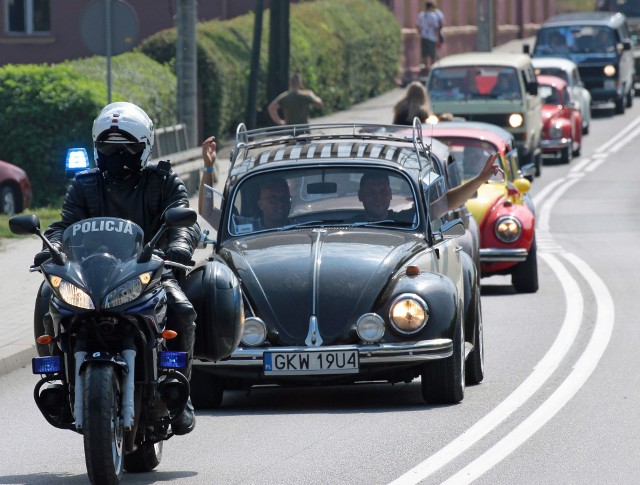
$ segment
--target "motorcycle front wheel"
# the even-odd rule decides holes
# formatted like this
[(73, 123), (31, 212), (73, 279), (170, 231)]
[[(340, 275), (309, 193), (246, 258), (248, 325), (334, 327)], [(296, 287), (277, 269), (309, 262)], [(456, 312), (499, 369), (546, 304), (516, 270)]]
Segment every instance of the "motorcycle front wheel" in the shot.
[(120, 380), (115, 368), (108, 364), (95, 362), (88, 363), (84, 373), (83, 430), (85, 457), (89, 478), (93, 485), (110, 485), (119, 483), (123, 470), (123, 449), (124, 431), (121, 413), (121, 391)]

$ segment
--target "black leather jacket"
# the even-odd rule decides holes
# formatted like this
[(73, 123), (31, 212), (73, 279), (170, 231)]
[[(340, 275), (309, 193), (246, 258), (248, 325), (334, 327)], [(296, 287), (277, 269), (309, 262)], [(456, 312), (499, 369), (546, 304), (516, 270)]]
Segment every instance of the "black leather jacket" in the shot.
[[(73, 223), (91, 217), (120, 217), (136, 223), (143, 229), (146, 243), (151, 239), (161, 225), (162, 214), (166, 209), (174, 207), (189, 207), (187, 191), (181, 179), (172, 171), (168, 162), (160, 162), (156, 164), (148, 164), (139, 177), (128, 181), (116, 181), (96, 168), (79, 173), (71, 183), (64, 200), (60, 221), (52, 223), (44, 233), (51, 242), (57, 243), (61, 240), (63, 231)], [(186, 228), (169, 228), (165, 233), (158, 247), (166, 252), (172, 248), (189, 251), (191, 255), (196, 248), (200, 234), (200, 229), (197, 222), (194, 226)]]

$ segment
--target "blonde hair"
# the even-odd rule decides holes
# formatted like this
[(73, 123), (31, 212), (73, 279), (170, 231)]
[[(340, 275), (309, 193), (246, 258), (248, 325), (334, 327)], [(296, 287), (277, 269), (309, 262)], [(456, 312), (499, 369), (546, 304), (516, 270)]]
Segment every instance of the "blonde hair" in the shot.
[(402, 112), (406, 112), (409, 120), (417, 116), (424, 122), (431, 110), (430, 107), (427, 91), (423, 84), (419, 81), (414, 81), (409, 84), (405, 95), (394, 107), (394, 113), (397, 114)]

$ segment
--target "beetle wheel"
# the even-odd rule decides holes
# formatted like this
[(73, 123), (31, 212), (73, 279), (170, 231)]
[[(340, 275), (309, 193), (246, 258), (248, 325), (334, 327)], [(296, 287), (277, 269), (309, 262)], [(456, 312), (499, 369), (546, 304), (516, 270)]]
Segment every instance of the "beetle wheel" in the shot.
[(539, 288), (537, 262), (537, 247), (535, 238), (534, 237), (528, 255), (525, 261), (521, 262), (514, 266), (512, 273), (512, 283), (515, 289), (519, 293), (535, 293)]
[(195, 409), (215, 409), (221, 407), (224, 392), (224, 388), (219, 378), (193, 367), (190, 382), (190, 395), (192, 403)]
[(474, 332), (473, 349), (467, 359), (465, 374), (466, 385), (474, 385), (480, 383), (484, 377), (484, 354), (483, 331), (482, 311), (481, 310), (480, 292), (479, 287), (476, 293), (474, 311)]
[(453, 342), (453, 353), (450, 357), (429, 362), (424, 365), (421, 377), (422, 394), (425, 401), (430, 403), (453, 404), (459, 403), (464, 398), (465, 382), (465, 353), (464, 326), (461, 319), (459, 319), (454, 335)]

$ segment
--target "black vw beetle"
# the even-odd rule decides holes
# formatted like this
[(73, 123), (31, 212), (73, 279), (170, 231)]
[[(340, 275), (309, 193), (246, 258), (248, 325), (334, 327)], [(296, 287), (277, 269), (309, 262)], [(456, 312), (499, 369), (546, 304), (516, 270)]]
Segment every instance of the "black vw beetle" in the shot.
[[(418, 121), (409, 136), (393, 135), (397, 128), (374, 125), (335, 125), (289, 126), (247, 131), (244, 125), (238, 126), (228, 179), (222, 194), (212, 189), (206, 195), (207, 204), (202, 215), (216, 231), (213, 254), (205, 264), (234, 274), (240, 283), (246, 321), (240, 345), (230, 357), (217, 361), (194, 361), (191, 395), (196, 407), (219, 407), (224, 389), (245, 389), (255, 385), (345, 384), (368, 381), (407, 382), (421, 376), (423, 398), (428, 402), (455, 403), (462, 401), (466, 384), (478, 384), (483, 378), (482, 320), (477, 270), (472, 258), (461, 248), (458, 238), (466, 231), (462, 220), (446, 208), (447, 181), (442, 169), (447, 148), (435, 140), (425, 147)], [(221, 288), (230, 278), (221, 278)]]

